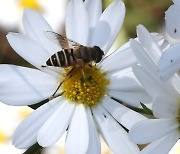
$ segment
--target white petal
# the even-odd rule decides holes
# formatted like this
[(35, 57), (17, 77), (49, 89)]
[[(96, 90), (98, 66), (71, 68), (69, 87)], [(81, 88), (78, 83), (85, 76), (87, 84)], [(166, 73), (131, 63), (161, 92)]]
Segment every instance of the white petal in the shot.
[(63, 102), (63, 103), (57, 110), (46, 122), (41, 128), (39, 131), (37, 138), (38, 144), (44, 147), (48, 147), (51, 146), (60, 139), (60, 138), (64, 133), (68, 127), (69, 126), (74, 110), (75, 106), (74, 102), (73, 104), (66, 101), (67, 102)]
[(158, 42), (158, 44), (160, 47), (162, 51), (163, 51), (167, 50), (170, 46), (169, 42), (166, 40), (162, 40), (162, 44), (160, 40), (160, 42)]
[(111, 76), (110, 79), (110, 86), (109, 84), (108, 89), (113, 90), (126, 91), (135, 91), (135, 90), (137, 91), (142, 90), (142, 87), (140, 86), (135, 78), (136, 77), (132, 74), (125, 76)]
[(111, 149), (113, 153), (118, 154), (123, 154), (121, 153), (128, 154), (135, 154), (139, 151), (137, 146), (130, 141), (129, 141), (127, 133), (109, 114), (107, 111), (105, 111), (100, 105), (94, 109), (93, 110), (93, 114), (94, 116), (100, 131), (103, 137), (107, 144)]
[(152, 143), (142, 150), (140, 154), (168, 154), (168, 153), (173, 146), (174, 146), (176, 142), (179, 138), (179, 133), (173, 131), (173, 132), (170, 133), (162, 138), (159, 139)]
[(1, 78), (0, 83), (1, 84), (0, 89), (0, 100), (4, 103), (12, 105), (29, 105), (37, 103), (52, 96), (58, 85), (58, 80), (55, 78), (36, 69), (34, 69), (23, 67), (13, 65), (9, 65), (3, 64), (1, 65), (0, 66), (0, 74)]
[(13, 49), (22, 57), (30, 63), (36, 67), (40, 67), (41, 65), (45, 64), (45, 63), (50, 56), (46, 49), (45, 49), (36, 42), (27, 36), (21, 34), (13, 33), (9, 33), (7, 36), (8, 41)]
[(71, 154), (85, 154), (87, 152), (89, 143), (89, 126), (88, 119), (85, 107), (81, 104), (82, 105), (77, 105), (74, 112), (70, 125), (68, 128), (68, 131), (66, 141), (66, 153)]
[(139, 81), (142, 85), (142, 86), (152, 97), (156, 97), (160, 95), (165, 95), (165, 94), (169, 95), (166, 90), (160, 83), (159, 81), (149, 74), (146, 70), (139, 66), (134, 66), (133, 69), (133, 71)]
[(169, 48), (164, 52), (163, 53), (158, 63), (158, 65), (161, 77), (166, 80), (169, 78), (180, 69), (180, 52), (179, 54), (180, 47), (180, 43), (178, 43), (174, 45)]
[(147, 53), (140, 43), (139, 43), (135, 40), (130, 40), (130, 44), (138, 61), (141, 66), (145, 68), (152, 74), (156, 75), (157, 73), (157, 68), (156, 64), (155, 64)]
[(154, 99), (152, 109), (153, 109), (153, 113), (155, 117), (162, 118), (174, 118), (178, 117), (179, 111), (179, 99), (177, 99), (173, 98), (173, 99), (167, 96), (162, 96), (164, 95), (160, 96)]
[(180, 23), (178, 15), (180, 14), (180, 6), (178, 5), (171, 5), (167, 11), (165, 13), (165, 19), (166, 25), (166, 29), (170, 36), (176, 39), (179, 39), (180, 37)]
[(141, 144), (146, 144), (151, 142), (161, 137), (162, 137), (168, 133), (175, 130), (176, 129), (178, 129), (178, 123), (176, 119), (150, 119), (152, 120), (147, 120), (141, 121), (137, 123), (131, 128), (129, 133), (130, 137), (130, 138), (134, 143)]
[(82, 0), (71, 0), (69, 3), (67, 10), (66, 21), (66, 33), (67, 37), (83, 45), (87, 45), (89, 29), (88, 18), (87, 12), (84, 4)]
[(95, 125), (94, 120), (92, 116), (92, 114), (89, 108), (87, 110), (88, 119), (89, 127), (89, 147), (87, 153), (88, 154), (100, 154), (101, 152), (101, 145), (97, 130)]
[(56, 45), (56, 44), (50, 41), (50, 40), (45, 34), (46, 31), (53, 31), (52, 29), (47, 22), (40, 14), (35, 11), (31, 9), (26, 9), (24, 10), (23, 21), (23, 25), (25, 29), (27, 34), (33, 39), (37, 41), (43, 47), (52, 55), (54, 53), (61, 50), (61, 49), (60, 45)]
[(172, 85), (173, 83), (173, 86), (176, 90), (179, 95), (180, 91), (180, 76), (177, 74), (173, 75), (173, 76), (170, 81), (171, 83)]
[(128, 92), (118, 91), (111, 90), (109, 93), (110, 96), (119, 100), (130, 105), (135, 107), (139, 107), (140, 103), (140, 102), (145, 103), (150, 103), (152, 98), (144, 91), (143, 90), (141, 91), (132, 91)]
[(114, 118), (125, 127), (128, 129), (129, 129), (136, 123), (142, 120), (145, 120), (146, 118), (140, 114), (132, 110), (131, 110), (124, 106), (119, 103), (118, 103), (115, 101), (106, 96), (103, 100), (102, 103), (102, 105)]
[(84, 4), (85, 4), (89, 19), (89, 27), (95, 27), (97, 23), (102, 12), (102, 1), (100, 0), (85, 0)]
[(158, 33), (151, 33), (151, 35), (153, 38), (158, 44), (162, 51), (163, 51), (170, 47), (170, 45), (168, 41), (164, 38), (165, 37)]
[(132, 49), (130, 46), (129, 42), (125, 44), (115, 51), (109, 56), (105, 57), (100, 63), (100, 64), (104, 70), (112, 71), (117, 70), (121, 70), (125, 68), (129, 67), (137, 63), (137, 61)]
[(119, 0), (117, 0), (110, 4), (106, 9), (101, 16), (97, 25), (95, 28), (91, 28), (90, 33), (92, 33), (92, 37), (90, 39), (89, 45), (92, 46), (96, 45), (100, 47), (106, 54), (114, 42), (120, 30), (124, 19), (125, 13), (125, 7), (123, 2)]
[(162, 53), (160, 48), (157, 43), (153, 38), (152, 36), (148, 31), (143, 25), (139, 25), (137, 28), (137, 33), (139, 40), (142, 44), (146, 50), (148, 54), (154, 62), (155, 63), (157, 64), (158, 61), (160, 56)]
[(171, 0), (175, 3), (174, 4), (180, 5), (180, 1), (178, 0)]
[(14, 134), (13, 141), (13, 145), (14, 145), (18, 148), (22, 148), (24, 149), (29, 147), (35, 143), (36, 141), (37, 143), (37, 136), (38, 132), (41, 127), (45, 122), (57, 109), (61, 104), (62, 103), (60, 103), (62, 99), (60, 98), (56, 98), (51, 101), (40, 107), (27, 117), (17, 128)]
[(171, 81), (169, 81), (165, 82), (161, 80), (156, 76), (147, 72), (147, 69), (143, 69), (142, 67), (138, 66), (133, 66), (133, 71), (139, 81), (143, 87), (152, 97), (156, 97), (160, 95), (166, 96), (169, 97), (176, 99), (179, 97), (177, 92), (173, 86)]

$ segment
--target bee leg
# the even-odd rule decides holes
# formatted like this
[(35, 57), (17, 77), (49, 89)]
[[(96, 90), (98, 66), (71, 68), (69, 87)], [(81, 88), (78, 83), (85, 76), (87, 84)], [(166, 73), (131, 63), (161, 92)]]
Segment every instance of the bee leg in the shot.
[(82, 66), (79, 68), (81, 68), (82, 76), (83, 76), (83, 80), (87, 79), (86, 78), (84, 71)]
[(75, 66), (68, 72), (67, 77), (69, 76), (73, 76), (72, 75), (76, 70), (76, 66)]
[(54, 98), (55, 95), (63, 83), (67, 80), (72, 77), (72, 74), (76, 71), (76, 67), (73, 67), (68, 73), (66, 77), (59, 85), (55, 91), (52, 95), (51, 97)]
[(62, 81), (57, 88), (53, 94), (52, 97), (54, 97), (56, 93), (59, 89), (63, 83), (65, 81)]
[(52, 96), (49, 98), (49, 102), (50, 101), (54, 98), (61, 96), (66, 92), (64, 91), (60, 93), (60, 94), (56, 96)]
[(92, 68), (92, 64), (88, 64), (89, 67)]

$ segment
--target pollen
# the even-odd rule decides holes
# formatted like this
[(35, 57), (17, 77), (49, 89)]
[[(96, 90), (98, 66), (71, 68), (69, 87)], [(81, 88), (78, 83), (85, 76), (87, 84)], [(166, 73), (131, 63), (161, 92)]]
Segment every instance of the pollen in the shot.
[(109, 72), (103, 72), (103, 74), (100, 70), (100, 67), (86, 65), (82, 67), (84, 68), (76, 67), (74, 70), (72, 74), (70, 74), (72, 68), (65, 69), (65, 75), (63, 76), (64, 80), (64, 81), (61, 88), (64, 92), (63, 96), (72, 102), (76, 102), (78, 104), (83, 104), (86, 106), (95, 106), (99, 103), (100, 103), (104, 95), (108, 93), (108, 91), (106, 87), (110, 84), (110, 79), (107, 78), (107, 73)]

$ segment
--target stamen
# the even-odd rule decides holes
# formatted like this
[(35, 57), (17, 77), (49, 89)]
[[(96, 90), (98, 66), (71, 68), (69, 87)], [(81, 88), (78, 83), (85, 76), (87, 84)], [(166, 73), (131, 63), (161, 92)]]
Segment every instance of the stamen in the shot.
[[(66, 92), (62, 95), (71, 101), (72, 102), (76, 102), (79, 104), (83, 104), (86, 106), (96, 106), (98, 102), (99, 103), (100, 103), (104, 95), (108, 93), (107, 89), (105, 88), (110, 84), (110, 80), (106, 78), (107, 74), (107, 72), (101, 72), (99, 67), (95, 66), (90, 67), (87, 65), (86, 64), (83, 68), (78, 67), (76, 70), (68, 80), (64, 81), (61, 88)], [(72, 68), (67, 68), (69, 69), (65, 69), (66, 73), (66, 74), (64, 77), (64, 79), (71, 69)], [(82, 68), (83, 70), (84, 74), (82, 74)], [(85, 78), (83, 77), (84, 75), (85, 77)]]

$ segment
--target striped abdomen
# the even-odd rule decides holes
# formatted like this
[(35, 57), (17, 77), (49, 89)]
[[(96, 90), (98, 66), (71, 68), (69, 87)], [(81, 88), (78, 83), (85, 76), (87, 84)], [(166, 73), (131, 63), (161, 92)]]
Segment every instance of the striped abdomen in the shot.
[(47, 60), (46, 64), (49, 66), (61, 67), (65, 67), (72, 66), (73, 64), (76, 60), (73, 53), (73, 49), (69, 49), (71, 48), (67, 49), (63, 49), (63, 50), (58, 52), (54, 54)]
[(62, 49), (62, 51), (60, 51), (54, 54), (48, 59), (46, 63), (49, 66), (62, 67), (66, 68), (64, 67), (74, 66), (78, 64), (80, 65), (91, 62), (91, 61), (95, 61), (96, 63), (100, 61), (101, 60), (104, 53), (103, 52), (99, 47), (95, 46), (91, 48), (92, 47), (88, 47), (82, 46), (75, 50), (75, 49), (70, 48), (66, 49)]

